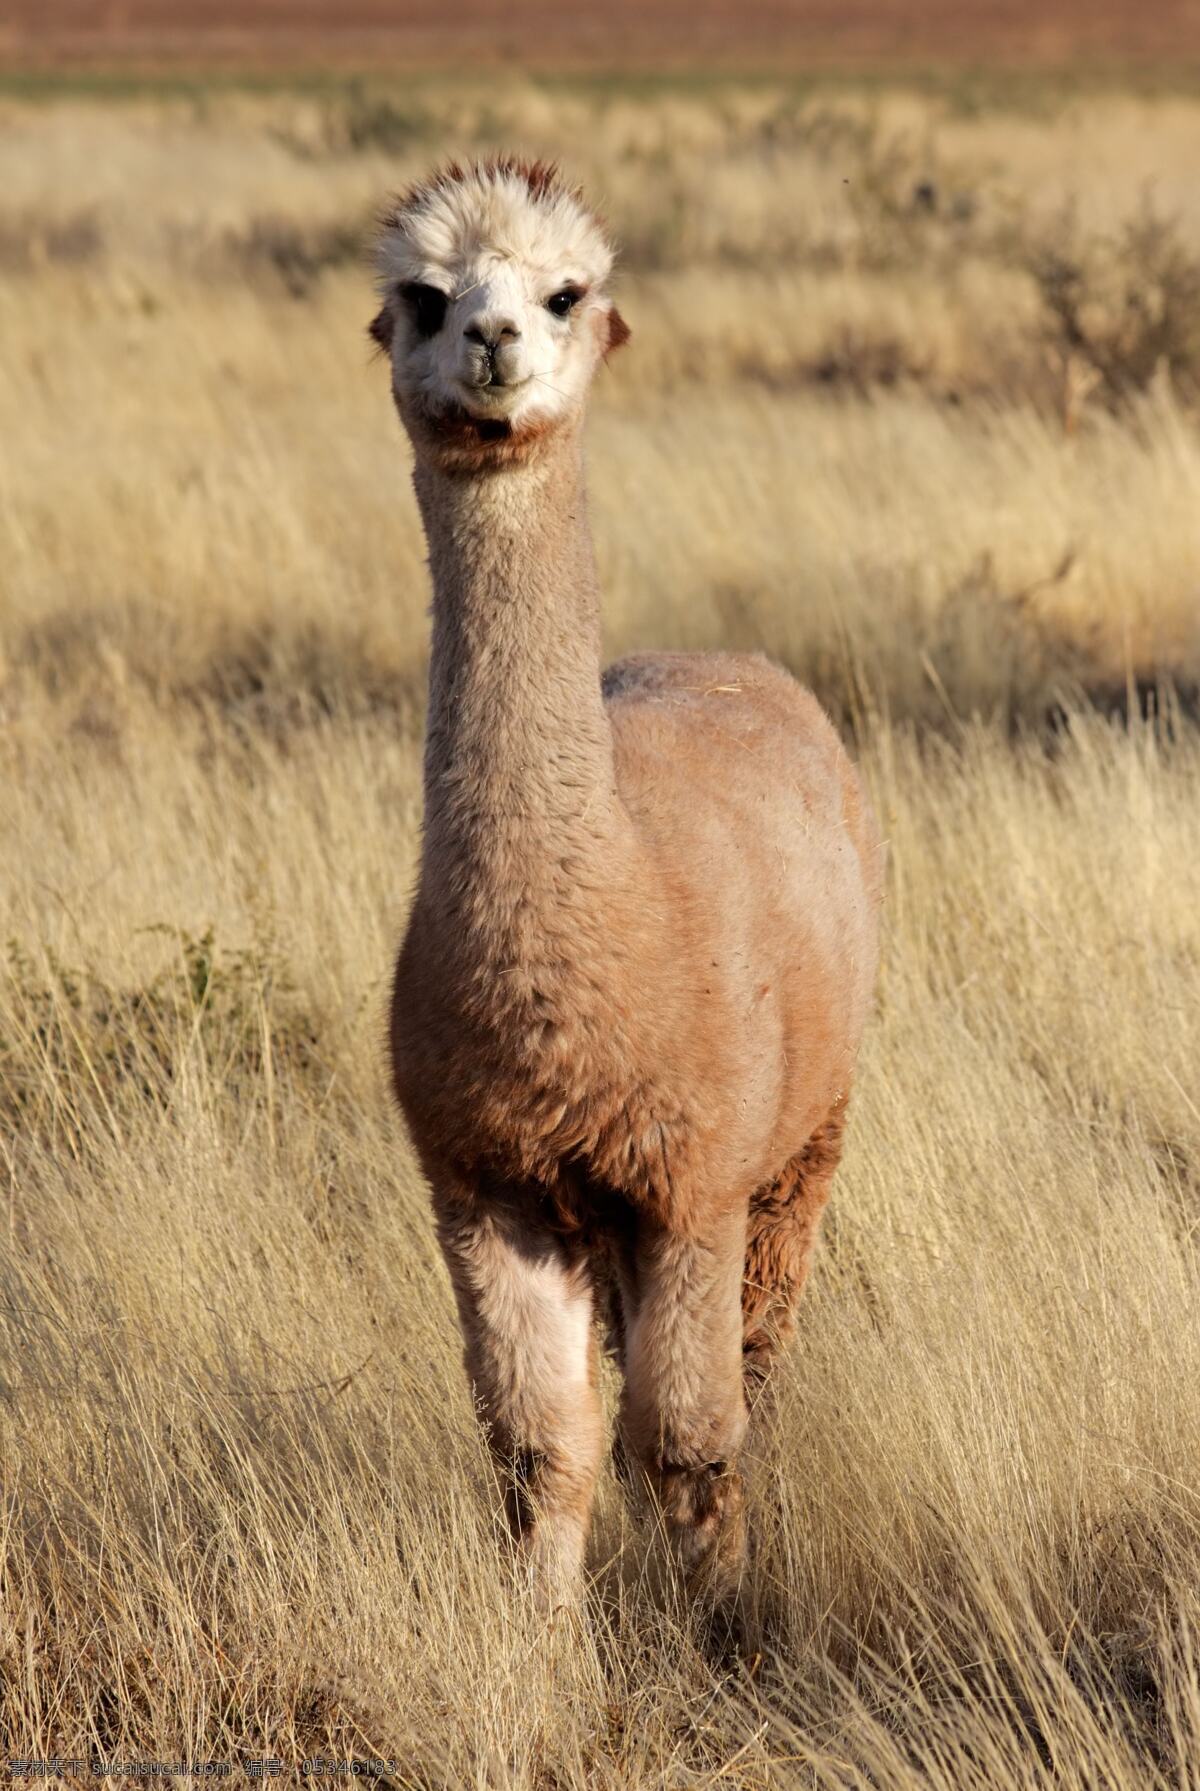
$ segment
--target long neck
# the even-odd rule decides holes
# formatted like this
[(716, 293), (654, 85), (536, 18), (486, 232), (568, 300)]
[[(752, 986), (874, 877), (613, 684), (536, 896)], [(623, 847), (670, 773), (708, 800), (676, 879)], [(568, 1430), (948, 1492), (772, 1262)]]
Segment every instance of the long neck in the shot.
[(583, 482), (582, 444), (577, 430), (565, 430), (533, 463), (470, 475), (446, 473), (419, 461), (415, 481), (428, 539), (434, 590), (434, 618), (425, 763), (423, 887), (469, 922), (473, 915), (506, 932), (502, 917), (525, 913), (540, 895), (569, 900), (574, 891), (603, 884), (602, 860), (616, 849), (624, 819), (615, 788), (612, 735), (601, 694), (599, 609)]

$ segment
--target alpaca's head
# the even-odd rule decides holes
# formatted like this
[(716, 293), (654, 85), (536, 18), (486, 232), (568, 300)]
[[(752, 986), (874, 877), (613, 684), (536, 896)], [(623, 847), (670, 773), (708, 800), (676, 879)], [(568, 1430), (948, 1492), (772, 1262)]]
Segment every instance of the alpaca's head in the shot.
[(507, 159), (463, 168), (452, 165), (401, 198), (385, 217), (375, 256), (383, 304), (370, 332), (391, 358), (393, 388), (400, 414), (418, 446), (481, 459), (507, 459), (578, 413), (598, 362), (629, 333), (605, 292), (613, 257), (603, 229), (576, 193), (558, 185), (553, 168)]

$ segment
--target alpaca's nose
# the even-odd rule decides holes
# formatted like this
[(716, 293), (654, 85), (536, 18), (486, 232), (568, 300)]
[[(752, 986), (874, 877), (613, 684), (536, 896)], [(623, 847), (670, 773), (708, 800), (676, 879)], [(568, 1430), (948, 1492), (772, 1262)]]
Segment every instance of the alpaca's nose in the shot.
[(501, 346), (519, 339), (520, 331), (515, 322), (508, 318), (482, 313), (472, 318), (463, 331), (464, 338), (493, 352)]

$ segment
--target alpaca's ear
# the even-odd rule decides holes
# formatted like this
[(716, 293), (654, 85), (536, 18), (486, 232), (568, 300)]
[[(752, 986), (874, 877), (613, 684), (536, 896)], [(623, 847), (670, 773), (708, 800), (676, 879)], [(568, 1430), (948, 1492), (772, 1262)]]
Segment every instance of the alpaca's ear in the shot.
[(610, 306), (607, 315), (607, 338), (602, 352), (606, 357), (630, 339), (631, 330), (615, 306)]
[(394, 330), (394, 322), (390, 311), (385, 305), (371, 322), (368, 328), (368, 334), (384, 353), (390, 352)]

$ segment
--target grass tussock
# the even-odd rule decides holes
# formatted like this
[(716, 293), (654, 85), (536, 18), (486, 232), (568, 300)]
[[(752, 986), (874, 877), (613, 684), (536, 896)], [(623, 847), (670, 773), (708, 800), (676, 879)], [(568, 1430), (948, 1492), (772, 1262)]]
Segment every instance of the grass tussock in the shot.
[[(1191, 292), (1200, 107), (1109, 96), (1015, 116), (893, 96), (802, 99), (764, 84), (686, 95), (496, 87), (385, 93), (5, 108), (0, 496), (5, 601), (0, 633), (0, 1750), (65, 1758), (394, 1761), (376, 1780), (433, 1789), (679, 1786), (1180, 1791), (1200, 1758), (1200, 1264), (1200, 1005), (1197, 446)], [(605, 1478), (586, 1621), (542, 1628), (511, 1581), (425, 1196), (384, 1087), (386, 979), (417, 857), (426, 592), (422, 544), (382, 376), (362, 338), (371, 298), (354, 242), (376, 196), (439, 154), (504, 143), (565, 152), (628, 244), (621, 298), (635, 339), (600, 382), (592, 434), (594, 511), (611, 645), (761, 645), (811, 681), (857, 739), (889, 841), (886, 956), (844, 1166), (790, 1366), (752, 1444), (754, 1637), (735, 1666), (706, 1658), (646, 1528)], [(1076, 236), (1044, 247), (1069, 202)]]

